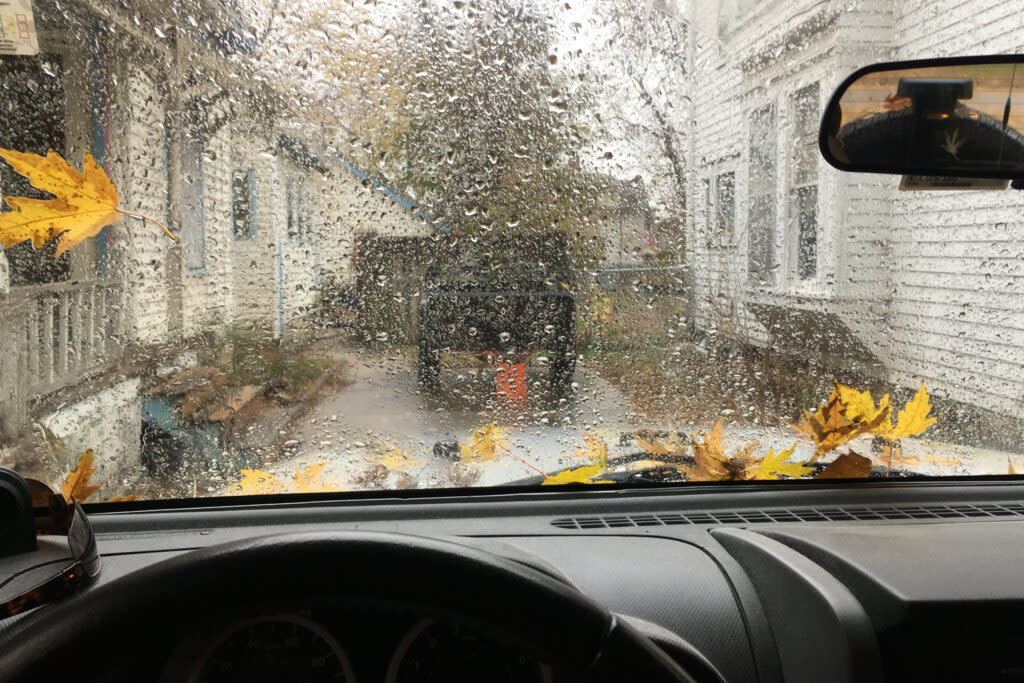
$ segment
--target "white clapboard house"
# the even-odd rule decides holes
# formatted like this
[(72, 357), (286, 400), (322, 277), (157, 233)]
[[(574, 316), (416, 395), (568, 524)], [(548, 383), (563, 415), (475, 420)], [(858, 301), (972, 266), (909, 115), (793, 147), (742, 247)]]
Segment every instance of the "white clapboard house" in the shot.
[(689, 192), (689, 261), (694, 264), (700, 324), (760, 344), (851, 366), (898, 385), (915, 387), (923, 379), (935, 394), (1018, 418), (1024, 417), (1024, 225), (1018, 192), (899, 192), (897, 177), (839, 173), (826, 164), (816, 149), (820, 112), (839, 82), (858, 67), (881, 61), (940, 56), (1022, 52), (1020, 9), (1012, 3), (990, 0), (980, 30), (961, 31), (962, 12), (980, 10), (953, 0), (823, 0), (726, 0), (680, 5), (678, 10), (695, 29), (690, 37), (693, 128), (688, 144)]

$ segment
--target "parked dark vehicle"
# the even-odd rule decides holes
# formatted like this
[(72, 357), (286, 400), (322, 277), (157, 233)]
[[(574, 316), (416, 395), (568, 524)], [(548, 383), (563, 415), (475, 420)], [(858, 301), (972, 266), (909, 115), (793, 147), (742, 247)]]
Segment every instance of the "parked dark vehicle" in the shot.
[[(437, 258), (427, 269), (418, 315), (417, 358), (418, 379), (424, 386), (435, 387), (439, 380), (441, 353), (445, 351), (490, 351), (506, 358), (523, 358), (538, 350), (546, 350), (552, 388), (560, 393), (571, 386), (576, 360), (576, 305), (573, 287), (569, 241), (563, 232), (530, 235), (503, 235), (488, 239), (454, 238), (459, 244), (456, 258)], [(447, 256), (451, 251), (439, 250)]]

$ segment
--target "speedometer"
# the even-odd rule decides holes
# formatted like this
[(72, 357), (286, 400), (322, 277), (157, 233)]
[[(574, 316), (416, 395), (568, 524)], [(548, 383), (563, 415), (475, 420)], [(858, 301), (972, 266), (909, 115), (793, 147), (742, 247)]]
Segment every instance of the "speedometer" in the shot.
[(354, 677), (350, 660), (335, 638), (318, 624), (299, 615), (280, 615), (253, 619), (236, 624), (219, 637), (200, 660), (189, 679), (190, 683), (235, 682), (259, 683), (287, 681), (353, 683)]
[(525, 656), (512, 646), (499, 643), (459, 624), (423, 619), (415, 624), (401, 640), (389, 664), (386, 683), (479, 683), (484, 680), (490, 683), (552, 683), (551, 673), (548, 667)]

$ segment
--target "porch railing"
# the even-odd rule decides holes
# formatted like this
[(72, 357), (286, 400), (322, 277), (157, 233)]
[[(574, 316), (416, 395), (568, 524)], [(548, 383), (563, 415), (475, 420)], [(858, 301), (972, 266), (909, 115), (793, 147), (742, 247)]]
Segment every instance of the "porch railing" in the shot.
[(89, 280), (14, 287), (7, 296), (0, 298), (0, 436), (11, 437), (21, 431), (27, 421), (29, 404), (34, 399), (78, 382), (85, 376), (103, 368), (119, 356), (123, 341), (123, 297), (118, 285), (106, 279)]

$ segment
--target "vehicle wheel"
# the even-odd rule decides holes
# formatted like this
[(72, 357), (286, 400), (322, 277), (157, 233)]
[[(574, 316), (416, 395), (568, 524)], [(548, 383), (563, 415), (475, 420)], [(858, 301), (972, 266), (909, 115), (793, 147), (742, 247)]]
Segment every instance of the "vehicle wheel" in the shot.
[(440, 352), (429, 338), (420, 337), (417, 344), (417, 377), (419, 384), (428, 389), (436, 388), (439, 383), (440, 365)]
[(550, 372), (550, 380), (553, 390), (559, 395), (564, 395), (570, 390), (576, 366), (576, 348), (574, 343), (563, 347), (551, 353)]

